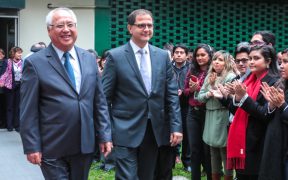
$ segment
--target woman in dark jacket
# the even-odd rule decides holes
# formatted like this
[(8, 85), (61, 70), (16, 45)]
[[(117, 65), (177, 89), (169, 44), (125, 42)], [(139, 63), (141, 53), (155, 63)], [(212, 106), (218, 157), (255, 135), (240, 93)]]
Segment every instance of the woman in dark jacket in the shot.
[(19, 47), (12, 47), (9, 53), (9, 57), (10, 57), (7, 62), (7, 67), (4, 74), (0, 77), (0, 87), (5, 87), (6, 99), (6, 104), (7, 110), (6, 114), (7, 118), (7, 130), (12, 132), (14, 128), (18, 133), (19, 131), (19, 123), (20, 125), (19, 118), (19, 114), (20, 92), (20, 88), (22, 76), (22, 54), (23, 50)]
[(281, 81), (284, 88), (274, 87), (270, 87), (265, 83), (263, 83), (262, 88), (262, 93), (266, 99), (269, 103), (269, 107), (270, 113), (275, 107), (275, 109), (271, 114), (273, 115), (273, 119), (268, 123), (265, 139), (262, 159), (260, 169), (259, 176), (259, 180), (277, 180), (288, 179), (288, 160), (287, 156), (288, 150), (287, 144), (288, 140), (288, 81), (288, 56), (285, 54), (280, 62), (280, 70), (282, 79)]
[(189, 105), (188, 112), (186, 120), (187, 130), (187, 134), (190, 148), (191, 156), (191, 167), (192, 171), (191, 178), (194, 180), (201, 180), (201, 162), (203, 162), (203, 168), (205, 169), (207, 176), (207, 180), (211, 180), (211, 165), (210, 150), (208, 145), (203, 142), (202, 137), (204, 128), (205, 118), (205, 104), (198, 101), (194, 98), (194, 93), (200, 90), (203, 84), (213, 57), (214, 51), (210, 45), (206, 44), (199, 44), (195, 49), (193, 55), (192, 65), (190, 70), (187, 74), (185, 82), (184, 90), (184, 94), (189, 97), (188, 101)]
[(258, 178), (260, 164), (262, 155), (265, 133), (266, 133), (267, 123), (271, 117), (267, 114), (267, 102), (263, 95), (260, 92), (260, 87), (262, 82), (266, 82), (270, 86), (274, 85), (279, 78), (276, 62), (276, 54), (275, 50), (272, 46), (265, 45), (261, 46), (256, 46), (251, 48), (249, 55), (249, 66), (251, 73), (243, 83), (236, 81), (234, 83), (234, 90), (233, 103), (230, 103), (230, 110), (235, 115), (229, 130), (227, 148), (227, 169), (236, 169), (236, 175), (238, 180), (257, 180)]

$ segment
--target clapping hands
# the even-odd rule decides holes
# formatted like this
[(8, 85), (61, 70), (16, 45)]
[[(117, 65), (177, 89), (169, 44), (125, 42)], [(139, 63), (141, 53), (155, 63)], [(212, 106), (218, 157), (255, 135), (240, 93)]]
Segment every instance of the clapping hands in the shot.
[(247, 92), (247, 90), (246, 86), (242, 83), (240, 81), (236, 80), (237, 81), (226, 83), (225, 85), (219, 84), (216, 88), (212, 88), (208, 93), (212, 95), (209, 97), (213, 97), (212, 96), (219, 99), (226, 98), (230, 95), (235, 95), (236, 101), (240, 101)]
[(271, 87), (265, 82), (263, 82), (261, 86), (261, 90), (260, 91), (264, 97), (269, 103), (269, 107), (270, 109), (274, 109), (275, 107), (279, 107), (278, 108), (285, 103), (285, 99), (284, 92), (282, 89), (273, 87), (272, 85)]

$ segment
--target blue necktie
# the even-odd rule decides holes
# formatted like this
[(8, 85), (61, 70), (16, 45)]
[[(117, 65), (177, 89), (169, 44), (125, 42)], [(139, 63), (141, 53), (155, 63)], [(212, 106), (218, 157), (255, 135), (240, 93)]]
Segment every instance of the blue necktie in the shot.
[(148, 61), (146, 59), (145, 55), (145, 51), (144, 49), (140, 49), (138, 52), (141, 54), (140, 63), (140, 72), (145, 85), (146, 89), (148, 93), (149, 95), (151, 91), (151, 77), (149, 76), (148, 67)]
[(65, 52), (63, 56), (64, 56), (65, 59), (64, 66), (69, 77), (71, 81), (74, 88), (76, 89), (76, 85), (74, 73), (72, 66), (70, 62), (70, 56), (69, 52)]

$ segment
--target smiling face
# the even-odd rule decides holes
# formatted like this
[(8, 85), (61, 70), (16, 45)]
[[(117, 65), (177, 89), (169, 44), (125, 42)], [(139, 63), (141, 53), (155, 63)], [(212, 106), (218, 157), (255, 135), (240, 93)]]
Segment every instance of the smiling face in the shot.
[(129, 24), (127, 27), (130, 34), (131, 34), (131, 38), (134, 43), (140, 47), (144, 47), (153, 36), (153, 21), (152, 17), (148, 14), (141, 14), (136, 16), (134, 24), (132, 25)]
[(265, 60), (264, 56), (261, 54), (261, 50), (254, 50), (250, 52), (249, 57), (249, 67), (252, 73), (256, 74), (257, 77), (267, 70), (267, 66), (268, 68), (271, 61), (272, 60)]
[(196, 60), (198, 64), (200, 67), (203, 66), (207, 66), (209, 61), (209, 55), (204, 48), (199, 48), (197, 51), (196, 56)]
[(241, 75), (244, 75), (245, 74), (248, 67), (249, 56), (248, 53), (244, 52), (240, 52), (242, 53), (238, 53), (235, 58), (235, 63), (237, 68)]
[(59, 10), (54, 13), (54, 14), (52, 18), (52, 22), (50, 26), (48, 28), (48, 33), (51, 40), (54, 45), (58, 48), (63, 51), (68, 51), (73, 47), (78, 35), (76, 27), (76, 23), (74, 19), (72, 18), (71, 14), (64, 10)]

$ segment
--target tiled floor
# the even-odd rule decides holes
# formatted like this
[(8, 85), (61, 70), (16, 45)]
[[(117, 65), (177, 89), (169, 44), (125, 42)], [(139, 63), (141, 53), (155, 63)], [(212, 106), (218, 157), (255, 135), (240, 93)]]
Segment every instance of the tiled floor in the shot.
[(21, 140), (20, 135), (16, 131), (10, 132), (9, 132), (5, 129), (0, 129), (0, 180), (44, 180), (43, 176), (39, 167), (40, 166), (33, 165), (29, 163), (26, 159), (26, 157), (23, 153), (22, 143)]

